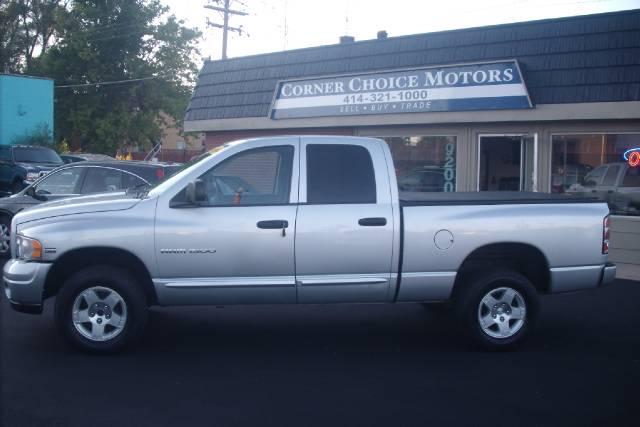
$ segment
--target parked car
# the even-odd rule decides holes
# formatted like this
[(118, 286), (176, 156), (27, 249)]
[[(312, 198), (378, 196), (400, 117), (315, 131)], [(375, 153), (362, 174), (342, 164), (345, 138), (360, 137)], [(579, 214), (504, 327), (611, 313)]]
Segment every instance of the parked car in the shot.
[(61, 166), (63, 162), (59, 155), (53, 150), (49, 148), (40, 146), (34, 146), (17, 145), (13, 146), (0, 146), (0, 192), (15, 194), (19, 192), (24, 188), (57, 167)]
[(112, 157), (104, 154), (79, 153), (78, 153), (64, 153), (60, 155), (65, 164), (84, 161), (109, 161), (116, 159)]
[(180, 165), (143, 162), (115, 161), (107, 162), (85, 162), (72, 164), (58, 168), (12, 196), (0, 199), (0, 258), (7, 258), (10, 253), (10, 228), (12, 219), (18, 212), (42, 203), (66, 198), (98, 193), (119, 191), (137, 187), (150, 186), (169, 176), (180, 168)]
[(551, 183), (551, 191), (554, 193), (565, 193), (571, 186), (583, 182), (584, 178), (593, 168), (592, 166), (583, 164), (567, 164), (564, 166), (555, 166), (552, 172)]
[[(117, 350), (141, 335), (149, 306), (304, 303), (377, 303), (450, 301), (463, 330), (475, 341), (492, 349), (507, 349), (522, 341), (536, 321), (539, 295), (595, 288), (612, 282), (617, 268), (608, 262), (608, 207), (598, 200), (568, 195), (490, 192), (462, 193), (399, 193), (389, 147), (383, 140), (351, 137), (284, 136), (227, 143), (150, 190), (126, 194), (97, 195), (53, 202), (18, 213), (12, 223), (12, 258), (4, 266), (5, 294), (16, 310), (41, 314), (45, 298), (55, 296), (55, 321), (64, 338), (83, 349), (100, 352)], [(223, 176), (227, 186), (251, 184), (253, 191), (221, 192), (216, 177)]]
[(640, 215), (640, 166), (633, 167), (626, 162), (618, 162), (600, 165), (587, 174), (582, 181), (571, 186), (567, 191), (571, 193), (579, 193), (594, 196), (607, 203), (612, 213), (624, 215)]
[(445, 168), (433, 166), (428, 166), (414, 169), (405, 175), (398, 177), (398, 183), (400, 191), (425, 192), (443, 192), (445, 184), (444, 169)]

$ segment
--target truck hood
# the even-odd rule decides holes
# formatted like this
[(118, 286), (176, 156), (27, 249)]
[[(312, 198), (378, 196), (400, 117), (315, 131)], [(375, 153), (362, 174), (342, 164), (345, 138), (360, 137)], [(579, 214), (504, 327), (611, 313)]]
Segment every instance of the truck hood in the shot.
[(102, 194), (77, 197), (44, 203), (21, 212), (15, 216), (14, 223), (17, 224), (53, 217), (96, 212), (104, 212), (125, 210), (131, 208), (141, 201), (123, 192), (115, 193)]
[(64, 165), (64, 163), (37, 163), (21, 162), (17, 162), (16, 165), (21, 167), (30, 172), (50, 171), (56, 168)]

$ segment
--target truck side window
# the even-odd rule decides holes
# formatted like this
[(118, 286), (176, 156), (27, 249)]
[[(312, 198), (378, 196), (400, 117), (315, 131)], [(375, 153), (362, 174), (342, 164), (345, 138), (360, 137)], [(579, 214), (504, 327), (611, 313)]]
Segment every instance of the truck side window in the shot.
[(599, 167), (598, 167), (587, 174), (584, 179), (584, 185), (590, 187), (596, 186), (600, 185), (603, 177), (608, 167), (608, 166), (604, 165)]
[(105, 192), (111, 192), (120, 190), (122, 188), (121, 181), (121, 171), (119, 170), (104, 168), (95, 168), (93, 167), (88, 169), (86, 178), (85, 179), (82, 190), (82, 194), (89, 194)]
[(8, 147), (0, 147), (0, 161), (9, 162), (11, 161), (11, 155), (10, 148)]
[(40, 194), (63, 195), (70, 195), (79, 194), (79, 188), (80, 178), (84, 168), (76, 167), (72, 168), (68, 168), (49, 174), (39, 182), (35, 189), (36, 193)]
[(640, 167), (633, 167), (629, 166), (626, 172), (622, 183), (622, 187), (640, 187)]
[(127, 189), (146, 184), (144, 180), (137, 176), (133, 174), (126, 172), (122, 171), (122, 189)]
[(204, 174), (200, 177), (205, 183), (208, 201), (205, 205), (213, 206), (226, 205), (262, 205), (285, 204), (289, 201), (294, 149), (292, 146), (274, 146), (247, 150), (237, 154), (225, 160)]
[(329, 144), (311, 144), (306, 147), (307, 163), (307, 202), (311, 204), (336, 204), (349, 203), (372, 204), (376, 203), (376, 185), (373, 165), (371, 157), (367, 149), (361, 146), (353, 145)]
[(606, 186), (612, 186), (616, 184), (617, 177), (620, 170), (621, 165), (610, 165), (604, 177), (603, 181), (603, 185)]

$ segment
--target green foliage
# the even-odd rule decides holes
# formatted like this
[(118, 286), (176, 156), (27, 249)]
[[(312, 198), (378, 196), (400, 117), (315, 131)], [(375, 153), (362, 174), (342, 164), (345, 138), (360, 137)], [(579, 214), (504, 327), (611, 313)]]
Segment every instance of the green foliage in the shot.
[(67, 139), (61, 139), (56, 145), (56, 151), (59, 153), (66, 153), (70, 152), (70, 148), (66, 140)]
[(12, 145), (36, 145), (52, 147), (53, 143), (53, 136), (51, 131), (48, 125), (44, 124), (39, 126), (32, 132), (28, 134), (14, 138), (11, 142)]
[[(197, 66), (194, 60), (198, 53), (196, 46), (200, 33), (196, 30), (187, 28), (161, 4), (160, 0), (69, 0), (63, 12), (57, 11), (51, 25), (55, 33), (54, 41), (39, 57), (20, 60), (28, 74), (52, 77), (57, 87), (55, 93), (55, 141), (66, 140), (70, 149), (114, 155), (117, 149), (132, 145), (149, 148), (160, 138), (161, 112), (165, 112), (180, 123), (190, 96), (197, 73)], [(62, 2), (49, 0), (60, 6)], [(41, 0), (30, 3), (48, 3)], [(101, 86), (93, 83), (104, 82)]]
[(18, 73), (23, 72), (30, 67), (36, 56), (41, 55), (47, 51), (53, 41), (55, 42), (61, 31), (66, 16), (68, 0), (0, 0), (0, 71)]

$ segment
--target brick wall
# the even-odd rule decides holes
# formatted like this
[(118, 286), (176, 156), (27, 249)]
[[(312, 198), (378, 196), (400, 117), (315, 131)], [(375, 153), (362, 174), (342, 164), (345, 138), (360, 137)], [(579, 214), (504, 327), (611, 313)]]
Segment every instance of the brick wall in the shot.
[(353, 136), (353, 128), (302, 128), (304, 129), (260, 130), (234, 131), (207, 132), (206, 136), (205, 145), (206, 149), (208, 150), (228, 142), (240, 139), (267, 136), (290, 135), (340, 135)]

